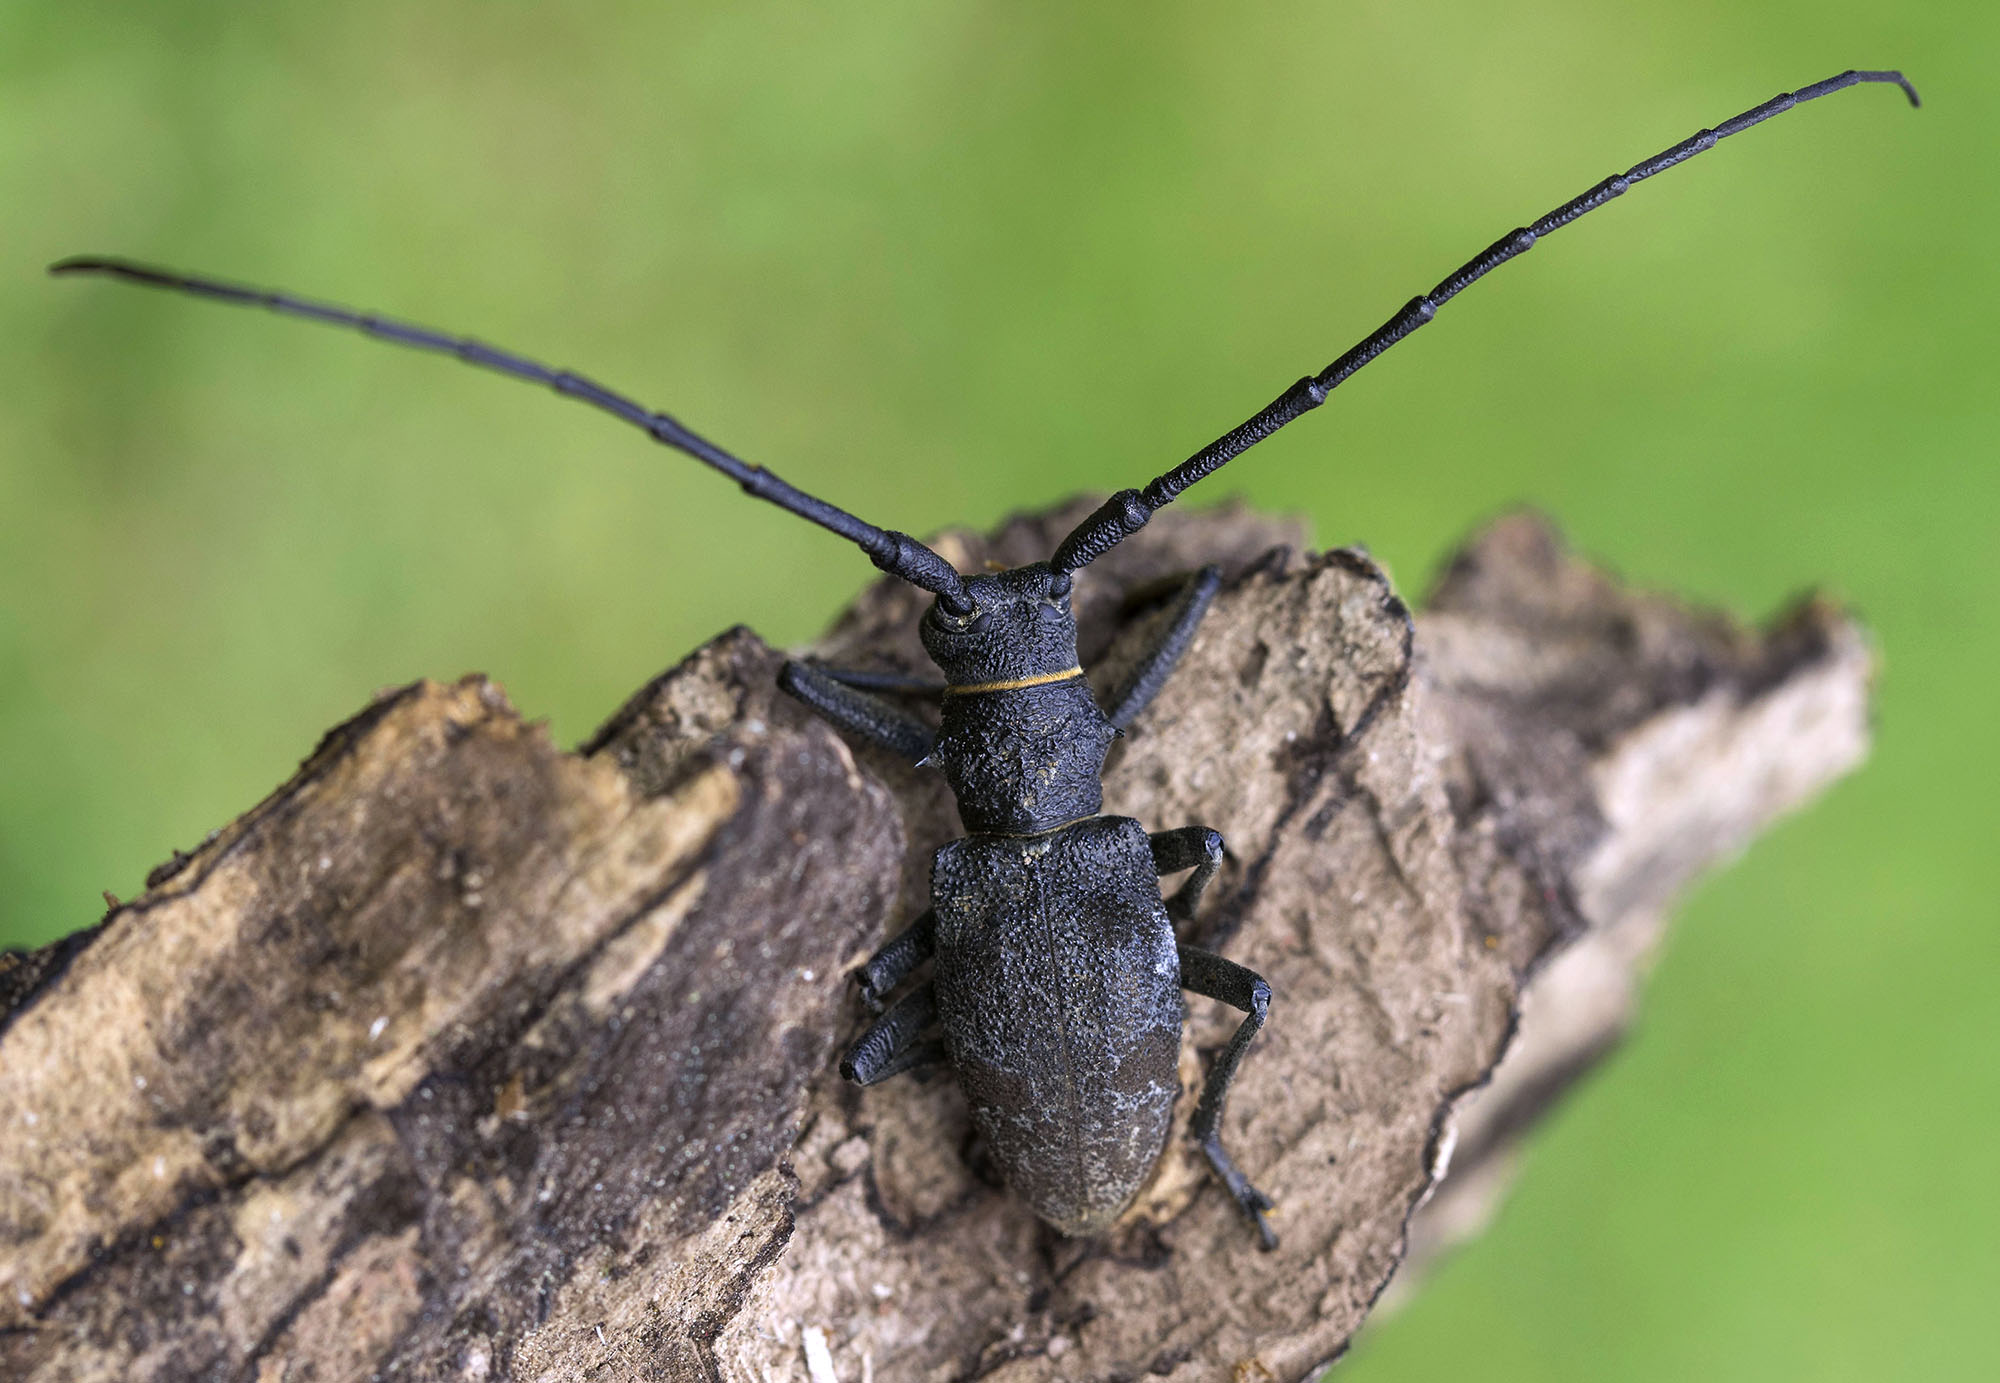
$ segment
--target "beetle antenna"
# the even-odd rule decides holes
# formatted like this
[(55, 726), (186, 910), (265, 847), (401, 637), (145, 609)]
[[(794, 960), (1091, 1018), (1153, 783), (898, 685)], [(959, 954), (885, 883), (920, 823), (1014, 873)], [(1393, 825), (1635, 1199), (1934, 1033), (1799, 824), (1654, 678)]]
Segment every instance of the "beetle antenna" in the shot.
[(1712, 148), (1717, 142), (1803, 103), (1861, 83), (1892, 83), (1900, 87), (1913, 107), (1921, 104), (1914, 86), (1898, 71), (1848, 71), (1792, 93), (1781, 94), (1710, 129), (1703, 130), (1564, 203), (1530, 225), (1509, 233), (1454, 271), (1424, 295), (1410, 301), (1387, 322), (1320, 372), (1299, 381), (1265, 408), (1141, 490), (1128, 489), (1115, 494), (1064, 539), (1049, 562), (1054, 573), (1065, 574), (1081, 568), (1139, 530), (1157, 510), (1172, 502), (1179, 494), (1299, 416), (1319, 406), (1333, 390), (1396, 343), (1430, 321), (1442, 305), (1495, 268), (1528, 250), (1541, 238), (1623, 194), (1629, 187)]
[(447, 355), (510, 377), (541, 383), (633, 425), (658, 442), (692, 456), (733, 479), (746, 492), (819, 525), (858, 545), (878, 568), (940, 596), (955, 613), (971, 609), (959, 572), (933, 550), (902, 532), (881, 529), (792, 485), (763, 467), (743, 461), (689, 429), (668, 414), (653, 411), (579, 374), (547, 366), (469, 338), (457, 337), (417, 325), (286, 294), (171, 271), (119, 258), (89, 256), (66, 259), (49, 267), (52, 275), (98, 274), (238, 305), (263, 307), (280, 314), (347, 328), (391, 343)]

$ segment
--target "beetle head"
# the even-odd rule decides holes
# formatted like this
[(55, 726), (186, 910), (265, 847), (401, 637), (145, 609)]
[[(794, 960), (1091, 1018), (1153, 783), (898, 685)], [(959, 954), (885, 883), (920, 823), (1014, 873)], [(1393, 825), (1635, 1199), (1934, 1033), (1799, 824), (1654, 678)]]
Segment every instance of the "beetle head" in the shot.
[(971, 605), (969, 612), (957, 615), (943, 598), (934, 602), (921, 623), (920, 636), (928, 653), (953, 686), (986, 685), (1067, 672), (1077, 668), (1076, 632), (1068, 579), (1055, 576), (1045, 562), (964, 578), (964, 592)]
[(1040, 563), (964, 579), (965, 612), (959, 614), (942, 595), (923, 619), (919, 633), (928, 652), (947, 677), (940, 728), (930, 756), (952, 788), (964, 826), (973, 833), (1034, 834), (1101, 811), (1101, 769), (1115, 733), (1078, 668), (1076, 629), (1067, 579)]

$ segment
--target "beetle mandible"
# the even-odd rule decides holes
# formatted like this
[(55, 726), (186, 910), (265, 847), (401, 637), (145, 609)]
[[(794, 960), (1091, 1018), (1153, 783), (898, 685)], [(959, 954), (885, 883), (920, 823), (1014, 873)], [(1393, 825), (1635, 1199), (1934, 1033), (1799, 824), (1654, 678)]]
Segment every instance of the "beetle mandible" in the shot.
[[(1176, 1103), (1184, 989), (1231, 1005), (1247, 1015), (1208, 1072), (1189, 1132), (1268, 1250), (1278, 1241), (1265, 1216), (1272, 1204), (1235, 1166), (1219, 1137), (1230, 1084), (1271, 1003), (1270, 986), (1245, 966), (1177, 941), (1173, 923), (1190, 918), (1224, 856), (1223, 837), (1201, 824), (1150, 833), (1135, 819), (1102, 814), (1101, 774), (1109, 746), (1162, 689), (1221, 585), (1216, 567), (1203, 568), (1179, 589), (1157, 640), (1103, 705), (1084, 682), (1070, 600), (1074, 573), (1135, 532), (1183, 491), (1305, 412), (1486, 273), (1635, 185), (1794, 105), (1861, 83), (1895, 83), (1916, 106), (1916, 89), (1897, 71), (1849, 71), (1767, 101), (1638, 163), (1492, 243), (1332, 363), (1143, 488), (1119, 491), (1069, 534), (1045, 562), (967, 577), (922, 542), (868, 523), (723, 450), (678, 422), (575, 374), (464, 338), (335, 306), (112, 258), (78, 257), (51, 266), (53, 274), (96, 273), (346, 327), (552, 387), (625, 421), (731, 477), (745, 490), (856, 543), (877, 567), (936, 596), (919, 631), (945, 682), (935, 686), (791, 661), (780, 672), (781, 687), (848, 734), (944, 772), (968, 835), (943, 845), (932, 861), (932, 906), (856, 972), (863, 999), (877, 1016), (846, 1053), (840, 1070), (864, 1086), (930, 1063), (949, 1062), (1005, 1181), (1046, 1221), (1067, 1235), (1101, 1234), (1129, 1207), (1162, 1154)], [(882, 694), (934, 695), (942, 708), (937, 729)], [(885, 1001), (928, 959), (933, 973), (884, 1010)], [(1162, 902), (1158, 878), (1192, 869), (1181, 889)]]

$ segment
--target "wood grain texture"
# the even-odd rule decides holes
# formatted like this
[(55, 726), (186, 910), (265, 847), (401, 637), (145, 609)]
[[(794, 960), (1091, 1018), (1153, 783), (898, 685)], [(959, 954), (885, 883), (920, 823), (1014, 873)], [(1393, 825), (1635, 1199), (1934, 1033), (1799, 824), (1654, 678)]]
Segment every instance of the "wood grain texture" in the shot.
[[(1870, 653), (1850, 620), (1810, 600), (1761, 633), (1620, 585), (1571, 555), (1539, 519), (1505, 518), (1466, 545), (1417, 619), (1364, 553), (1308, 554), (1292, 525), (1235, 509), (1163, 516), (1079, 578), (1084, 665), (1108, 689), (1158, 618), (1161, 579), (1218, 560), (1229, 578), (1180, 672), (1110, 761), (1105, 804), (1154, 828), (1214, 826), (1231, 852), (1191, 937), (1263, 972), (1277, 997), (1243, 1069), (1225, 1131), (1243, 1168), (1277, 1198), (1281, 1250), (1267, 1256), (1179, 1136), (1134, 1210), (1102, 1241), (1061, 1240), (992, 1183), (949, 1077), (844, 1086), (833, 1059), (864, 1019), (844, 976), (924, 901), (929, 851), (959, 829), (936, 777), (854, 749), (774, 690), (780, 656), (741, 628), (720, 636), (635, 695), (579, 753), (559, 752), (484, 679), (402, 688), (332, 732), (288, 785), (156, 876), (96, 929), (0, 968), (0, 1374), (38, 1379), (807, 1378), (809, 1336), (841, 1380), (1300, 1379), (1341, 1350), (1408, 1257), (1397, 1288), (1491, 1213), (1520, 1134), (1622, 1031), (1673, 894), (1866, 752)], [(884, 582), (865, 592), (817, 650), (844, 665), (918, 669), (918, 592)], [(1088, 509), (1086, 502), (938, 544), (961, 569), (1037, 558)], [(1181, 1067), (1189, 1091), (1237, 1016), (1193, 999)]]

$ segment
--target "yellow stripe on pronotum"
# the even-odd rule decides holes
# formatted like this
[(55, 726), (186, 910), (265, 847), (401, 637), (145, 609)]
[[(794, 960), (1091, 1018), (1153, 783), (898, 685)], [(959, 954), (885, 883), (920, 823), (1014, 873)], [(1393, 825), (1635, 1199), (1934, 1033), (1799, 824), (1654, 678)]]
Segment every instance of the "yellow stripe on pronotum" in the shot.
[(1078, 678), (1084, 675), (1080, 666), (1074, 666), (1066, 670), (1025, 677), (972, 684), (950, 685), (944, 689), (944, 695), (959, 695), (1019, 689)]

